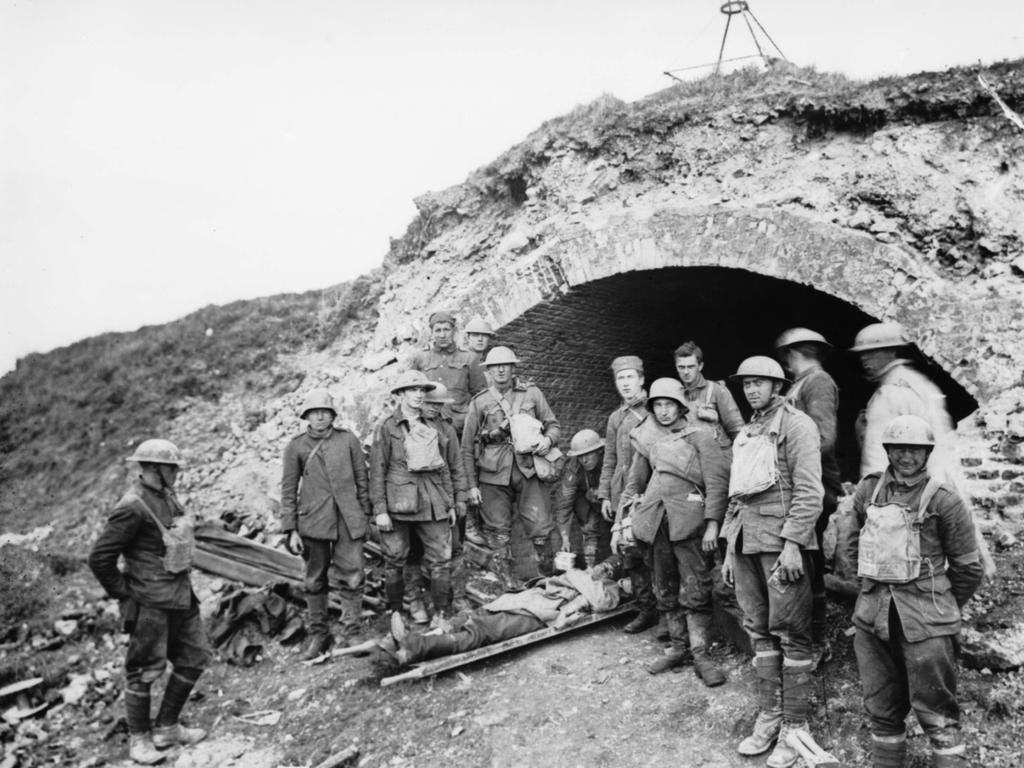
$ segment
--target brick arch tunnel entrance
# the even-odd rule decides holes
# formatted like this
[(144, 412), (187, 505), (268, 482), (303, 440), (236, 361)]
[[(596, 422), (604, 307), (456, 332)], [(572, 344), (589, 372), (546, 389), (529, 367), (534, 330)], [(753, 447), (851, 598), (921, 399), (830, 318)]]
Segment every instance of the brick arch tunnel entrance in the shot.
[[(675, 376), (673, 350), (690, 338), (705, 350), (705, 376), (718, 381), (733, 372), (742, 359), (753, 354), (772, 354), (775, 337), (784, 329), (795, 326), (813, 327), (837, 346), (824, 365), (840, 385), (840, 432), (838, 452), (845, 480), (857, 480), (859, 455), (853, 424), (873, 389), (862, 377), (857, 355), (846, 352), (858, 330), (877, 319), (848, 302), (805, 285), (734, 268), (714, 267), (669, 267), (658, 269), (626, 272), (573, 287), (562, 297), (535, 305), (499, 330), (498, 342), (513, 344), (524, 361), (521, 373), (536, 380), (562, 423), (565, 441), (577, 430), (589, 426), (603, 433), (606, 417), (618, 400), (608, 366), (612, 358), (624, 354), (639, 354), (645, 362), (647, 384), (661, 376)], [(977, 409), (977, 403), (951, 376), (923, 355), (917, 361), (946, 392), (948, 407), (956, 421)], [(745, 416), (750, 414), (741, 392), (733, 386), (732, 391)]]

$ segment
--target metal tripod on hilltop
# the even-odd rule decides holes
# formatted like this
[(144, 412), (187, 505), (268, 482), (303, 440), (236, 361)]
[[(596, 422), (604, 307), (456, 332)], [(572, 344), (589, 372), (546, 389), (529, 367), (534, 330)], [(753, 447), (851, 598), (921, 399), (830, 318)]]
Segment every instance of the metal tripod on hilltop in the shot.
[[(755, 58), (759, 58), (769, 67), (775, 57), (769, 56), (765, 51), (767, 45), (762, 45), (762, 41), (755, 30), (754, 24), (765, 40), (775, 51), (781, 59), (788, 62), (788, 60), (770, 35), (754, 14), (746, 0), (728, 0), (720, 5), (720, 12), (726, 16), (726, 21), (717, 61), (713, 65), (715, 75), (720, 74), (721, 64)], [(734, 16), (741, 16), (745, 23), (758, 53), (726, 59), (723, 59), (725, 46)], [(665, 71), (664, 74), (679, 82), (684, 82), (673, 73), (713, 66), (709, 63), (684, 67)]]

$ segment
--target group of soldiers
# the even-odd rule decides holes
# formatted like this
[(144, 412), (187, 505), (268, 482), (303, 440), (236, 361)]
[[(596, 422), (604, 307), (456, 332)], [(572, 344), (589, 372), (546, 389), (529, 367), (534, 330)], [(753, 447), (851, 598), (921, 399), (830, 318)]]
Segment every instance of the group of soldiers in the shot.
[[(562, 454), (560, 425), (541, 389), (516, 375), (519, 358), (479, 317), (464, 327), (467, 350), (456, 345), (456, 318), (446, 311), (429, 316), (430, 347), (413, 354), (391, 387), (395, 407), (374, 429), (368, 465), (358, 437), (334, 423), (338, 412), (326, 389), (309, 392), (299, 412), (308, 425), (285, 449), (281, 509), (287, 548), (305, 559), (308, 637), (301, 656), (312, 659), (330, 648), (327, 574), (332, 564), (339, 578), (343, 630), (348, 637), (360, 632), (363, 542), (372, 523), (379, 533), (385, 568), (385, 593), (397, 639), (408, 642), (403, 619), (426, 622), (441, 636), (450, 631), (454, 601), (452, 556), (467, 542), (490, 549), (490, 567), (509, 594), (523, 589), (517, 572), (554, 573), (554, 547), (571, 552), (576, 529), (582, 539), (582, 562), (595, 581), (620, 568), (628, 574), (638, 613), (623, 629), (633, 635), (652, 627), (669, 648), (646, 666), (653, 675), (689, 662), (706, 686), (719, 686), (727, 680), (709, 652), (712, 617), (712, 569), (720, 561), (723, 580), (735, 593), (753, 649), (758, 711), (753, 730), (736, 748), (745, 756), (770, 752), (767, 766), (786, 768), (799, 759), (786, 734), (810, 726), (812, 677), (827, 651), (822, 535), (842, 493), (836, 450), (839, 389), (821, 364), (831, 346), (823, 336), (806, 328), (791, 328), (779, 336), (773, 356), (748, 357), (730, 378), (753, 411), (746, 422), (727, 384), (703, 377), (704, 352), (691, 341), (673, 351), (678, 378), (658, 378), (645, 390), (644, 361), (633, 354), (609, 361), (620, 404), (608, 417), (604, 437), (591, 428), (577, 431)], [(877, 766), (901, 766), (906, 758), (905, 717), (912, 708), (930, 740), (935, 766), (965, 766), (956, 693), (956, 645), (961, 607), (981, 584), (987, 555), (962, 495), (948, 443), (952, 427), (941, 392), (908, 358), (913, 345), (897, 323), (875, 323), (861, 330), (852, 348), (876, 389), (857, 427), (862, 443), (861, 479), (853, 499), (862, 590), (854, 613), (855, 645)], [(168, 743), (192, 743), (204, 734), (178, 724), (176, 716), (209, 655), (194, 627), (198, 614), (185, 577), (168, 562), (183, 514), (172, 493), (180, 455), (167, 441), (146, 441), (130, 459), (141, 464), (140, 480), (114, 511), (89, 560), (104, 588), (136, 612), (126, 666), (131, 754), (139, 763), (155, 762)], [(150, 724), (148, 687), (169, 661), (175, 670), (156, 723)], [(530, 562), (515, 562), (512, 545), (514, 522), (530, 543)], [(577, 573), (567, 583), (588, 594)], [(126, 555), (126, 572), (116, 569), (118, 553)]]

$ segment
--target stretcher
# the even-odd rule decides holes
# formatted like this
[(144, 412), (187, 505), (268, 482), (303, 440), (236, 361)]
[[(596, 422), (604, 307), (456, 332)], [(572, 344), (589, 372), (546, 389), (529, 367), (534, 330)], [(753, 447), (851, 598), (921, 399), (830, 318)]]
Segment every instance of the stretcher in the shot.
[(571, 625), (559, 628), (548, 627), (473, 650), (427, 661), (416, 664), (408, 671), (382, 679), (379, 684), (384, 687), (407, 681), (426, 678), (513, 650), (541, 642), (605, 622), (635, 610), (633, 601), (628, 601), (609, 611), (587, 615)]

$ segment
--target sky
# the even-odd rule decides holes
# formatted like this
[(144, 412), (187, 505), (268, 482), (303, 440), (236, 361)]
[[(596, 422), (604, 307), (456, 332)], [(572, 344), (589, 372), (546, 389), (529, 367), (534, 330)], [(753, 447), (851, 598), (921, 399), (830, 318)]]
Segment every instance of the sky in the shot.
[[(167, 322), (208, 304), (328, 287), (375, 268), (415, 215), (413, 197), (458, 183), (549, 119), (608, 92), (628, 102), (671, 85), (663, 70), (715, 61), (726, 20), (712, 0), (0, 0), (0, 374), (14, 368), (16, 358), (102, 333)], [(790, 61), (858, 79), (1024, 57), (1024, 4), (1019, 0), (749, 0), (751, 9)], [(755, 53), (745, 26), (733, 24), (725, 57)]]

